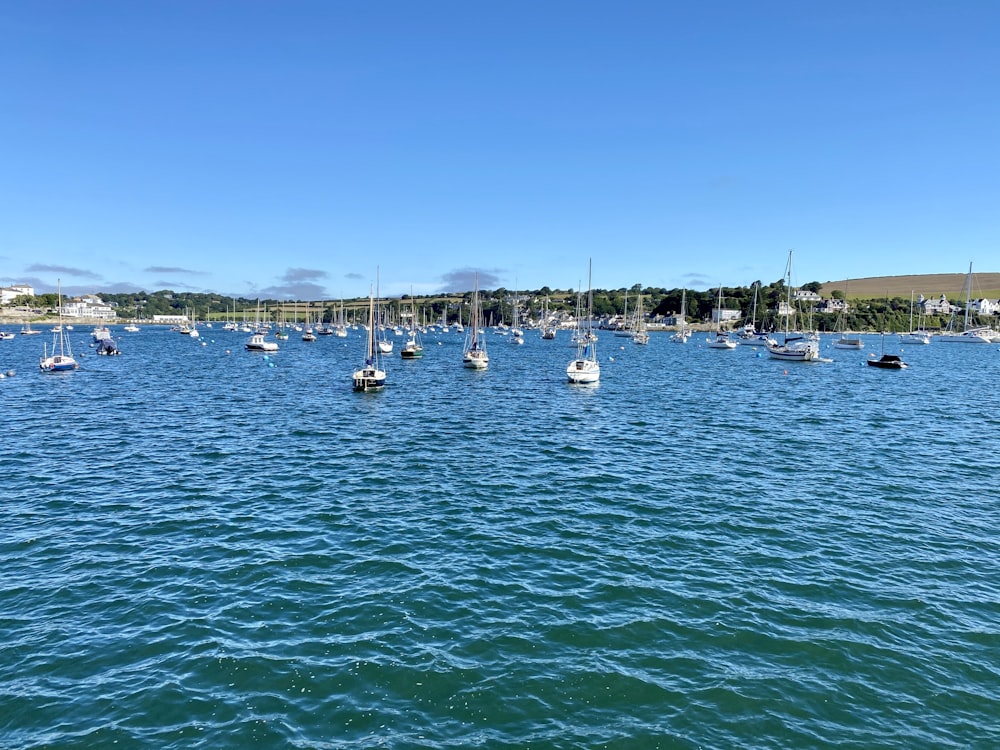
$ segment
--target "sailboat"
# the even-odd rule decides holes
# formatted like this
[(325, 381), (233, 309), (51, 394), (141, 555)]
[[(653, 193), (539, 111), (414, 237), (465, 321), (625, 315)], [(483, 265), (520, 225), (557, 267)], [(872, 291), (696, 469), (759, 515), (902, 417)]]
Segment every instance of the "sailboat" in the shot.
[(682, 289), (682, 298), (679, 313), (674, 317), (678, 322), (678, 327), (676, 332), (669, 339), (671, 343), (683, 344), (687, 342), (690, 336), (690, 332), (686, 324), (686, 289)]
[(37, 329), (32, 329), (30, 320), (26, 320), (21, 329), (20, 334), (23, 335), (37, 335), (42, 333), (42, 331)]
[(767, 333), (757, 330), (756, 323), (756, 318), (758, 295), (760, 283), (756, 281), (753, 286), (754, 292), (751, 308), (751, 322), (745, 325), (737, 334), (737, 343), (740, 345), (759, 346), (757, 345), (768, 346), (776, 344), (776, 340)]
[(845, 282), (844, 306), (838, 315), (835, 329), (841, 336), (833, 342), (833, 347), (840, 349), (863, 349), (863, 341), (857, 336), (852, 337), (847, 335), (846, 330), (847, 314), (849, 310), (849, 297), (847, 293), (847, 285)]
[(305, 318), (305, 326), (301, 338), (305, 342), (313, 342), (317, 340), (317, 337), (311, 324), (309, 318), (309, 314), (307, 311)]
[(556, 326), (553, 325), (549, 314), (549, 299), (546, 295), (542, 317), (541, 339), (552, 340), (556, 338)]
[(987, 327), (983, 326), (969, 328), (969, 319), (971, 304), (972, 264), (970, 261), (965, 289), (966, 293), (963, 331), (959, 333), (951, 331), (938, 335), (938, 341), (949, 343), (991, 343), (995, 333)]
[(634, 318), (631, 328), (632, 337), (631, 338), (632, 342), (639, 345), (646, 345), (649, 341), (649, 335), (642, 305), (642, 295), (640, 291), (638, 294)]
[(706, 344), (709, 348), (727, 350), (735, 350), (738, 344), (730, 337), (729, 333), (722, 329), (722, 288), (720, 284), (718, 295), (717, 312), (717, 320), (718, 328), (714, 337), (707, 339)]
[(923, 329), (918, 318), (918, 325), (916, 330), (913, 325), (914, 293), (911, 289), (910, 313), (909, 332), (899, 334), (899, 339), (901, 343), (927, 345), (931, 343), (931, 337), (929, 333)]
[(478, 273), (476, 273), (474, 289), (470, 314), (470, 320), (469, 333), (466, 337), (466, 344), (463, 351), (463, 366), (472, 369), (484, 369), (488, 367), (489, 360), (485, 345), (485, 340), (481, 335), (479, 329), (481, 322), (481, 312), (479, 308)]
[(775, 359), (790, 361), (815, 361), (819, 359), (819, 345), (815, 339), (800, 336), (792, 337), (789, 332), (790, 321), (792, 316), (791, 298), (792, 249), (789, 253), (786, 269), (786, 300), (784, 342), (780, 344), (776, 343), (768, 346), (769, 355)]
[(576, 333), (577, 357), (567, 365), (566, 371), (569, 382), (576, 384), (591, 384), (599, 382), (600, 376), (600, 368), (596, 352), (596, 339), (593, 334), (592, 327), (592, 310), (593, 306), (592, 283), (592, 261), (588, 266), (588, 294), (587, 301), (586, 330), (583, 330), (584, 326), (581, 316), (577, 315), (577, 329)]
[(72, 355), (71, 347), (62, 324), (61, 280), (57, 280), (58, 298), (58, 314), (59, 324), (53, 334), (53, 338), (51, 354), (49, 354), (43, 343), (43, 354), (40, 360), (40, 369), (45, 372), (59, 372), (70, 371), (78, 369), (78, 364)]
[(409, 335), (400, 352), (402, 359), (415, 359), (422, 358), (424, 351), (419, 339), (415, 321), (416, 317), (416, 308), (411, 287), (410, 299), (411, 301), (411, 310)]
[(374, 310), (374, 298), (372, 289), (370, 286), (370, 294), (368, 320), (366, 335), (366, 352), (364, 365), (353, 374), (353, 387), (355, 391), (368, 391), (381, 389), (385, 386), (386, 378), (386, 372), (381, 368), (380, 353), (376, 343), (376, 330)]
[(518, 317), (519, 299), (515, 290), (512, 308), (512, 324), (509, 332), (510, 336), (509, 343), (516, 345), (524, 345), (524, 336), (523, 329), (519, 327)]

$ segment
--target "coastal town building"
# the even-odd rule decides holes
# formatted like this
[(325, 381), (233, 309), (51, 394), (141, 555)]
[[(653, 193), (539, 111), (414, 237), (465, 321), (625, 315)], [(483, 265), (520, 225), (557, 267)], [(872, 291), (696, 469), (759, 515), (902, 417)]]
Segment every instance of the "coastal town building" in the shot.
[(1000, 307), (1000, 300), (991, 300), (983, 298), (984, 299), (975, 300), (970, 303), (970, 311), (978, 314), (991, 316), (996, 315)]
[(114, 321), (117, 317), (115, 310), (96, 295), (84, 295), (68, 301), (63, 304), (61, 313), (64, 317), (77, 318), (91, 318), (103, 321)]
[(960, 310), (957, 306), (953, 306), (948, 300), (945, 294), (941, 294), (940, 298), (936, 300), (922, 297), (922, 295), (918, 302), (923, 309), (925, 315), (929, 316), (940, 315), (949, 315)]
[(725, 308), (721, 309), (716, 308), (712, 310), (711, 322), (715, 324), (719, 324), (727, 322), (735, 321), (743, 317), (741, 309), (729, 309)]
[(816, 292), (803, 289), (793, 290), (792, 299), (797, 302), (820, 302), (823, 298)]
[(153, 315), (152, 320), (153, 324), (176, 325), (190, 323), (190, 320), (186, 314), (184, 315)]
[(9, 304), (15, 300), (18, 296), (35, 296), (34, 288), (28, 285), (13, 285), (0, 288), (0, 304), (4, 305)]

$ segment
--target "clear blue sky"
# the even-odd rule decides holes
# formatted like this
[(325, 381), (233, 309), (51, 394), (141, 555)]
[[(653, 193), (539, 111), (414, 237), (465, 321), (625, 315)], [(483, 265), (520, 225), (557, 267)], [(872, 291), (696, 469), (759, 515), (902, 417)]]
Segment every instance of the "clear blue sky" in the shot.
[(998, 270), (1000, 245), (1000, 1), (923, 0), (628, 2), (537, 0), (104, 1), (0, 0), (0, 283), (25, 282), (50, 291), (60, 277), (67, 292), (171, 289), (299, 299), (365, 295), (380, 266), (382, 294), (468, 289), (475, 268), (485, 288), (568, 288), (584, 282), (591, 257), (595, 287), (739, 285), (782, 278), (788, 249), (795, 248), (795, 282), (899, 274)]

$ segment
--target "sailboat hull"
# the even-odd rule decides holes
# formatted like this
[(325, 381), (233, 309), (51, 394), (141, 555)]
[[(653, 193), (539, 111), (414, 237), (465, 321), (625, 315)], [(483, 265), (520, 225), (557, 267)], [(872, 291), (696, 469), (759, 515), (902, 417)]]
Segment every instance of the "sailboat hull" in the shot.
[(589, 359), (576, 359), (569, 363), (566, 371), (569, 382), (580, 384), (587, 384), (599, 382), (600, 376), (600, 369), (599, 365), (595, 360)]
[(957, 334), (941, 334), (936, 337), (939, 342), (950, 343), (974, 343), (978, 344), (987, 343), (992, 343), (991, 338), (988, 334), (979, 330), (973, 329)]
[(385, 387), (386, 379), (386, 375), (385, 371), (375, 368), (364, 368), (355, 372), (353, 376), (353, 386), (355, 391), (367, 391), (378, 390)]
[(488, 357), (484, 351), (469, 351), (463, 357), (463, 366), (470, 369), (487, 369), (489, 361)]
[(867, 365), (870, 366), (883, 369), (894, 369), (896, 370), (905, 369), (909, 366), (896, 355), (883, 355), (879, 360), (871, 359), (867, 360)]
[(78, 369), (78, 363), (71, 357), (63, 355), (55, 356), (43, 358), (40, 363), (41, 370), (47, 372), (64, 372)]
[(805, 341), (801, 341), (787, 344), (769, 347), (768, 351), (771, 358), (786, 361), (813, 361), (819, 359), (819, 353), (818, 348), (811, 342)]

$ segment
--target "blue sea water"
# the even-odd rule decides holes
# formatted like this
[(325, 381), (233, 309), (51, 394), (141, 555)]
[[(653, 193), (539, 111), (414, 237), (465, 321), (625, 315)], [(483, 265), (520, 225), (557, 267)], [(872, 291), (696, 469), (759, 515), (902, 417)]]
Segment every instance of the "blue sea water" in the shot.
[(1000, 516), (997, 498), (1000, 352), (997, 347), (936, 344), (903, 350), (911, 369), (890, 373), (863, 365), (881, 341), (867, 336), (865, 352), (822, 349), (834, 361), (817, 365), (776, 362), (747, 347), (724, 352), (654, 334), (647, 348), (601, 333), (602, 380), (595, 388), (565, 383), (568, 338), (544, 342), (532, 331), (522, 347), (487, 333), (491, 364), (485, 373), (462, 369), (459, 334), (428, 335), (422, 361), (387, 358), (389, 386), (379, 393), (352, 393), (350, 374), (363, 360), (361, 334), (301, 343), (294, 334), (273, 357), (242, 351), (245, 335), (204, 328), (201, 341), (153, 327), (120, 336), (121, 357), (94, 357), (85, 329), (71, 333), (82, 369), (62, 376), (37, 371), (44, 335), (0, 342), (0, 371), (18, 370), (0, 383), (3, 412), (3, 533), (0, 544), (0, 746), (15, 748), (468, 748), (992, 748), (1000, 745)]

